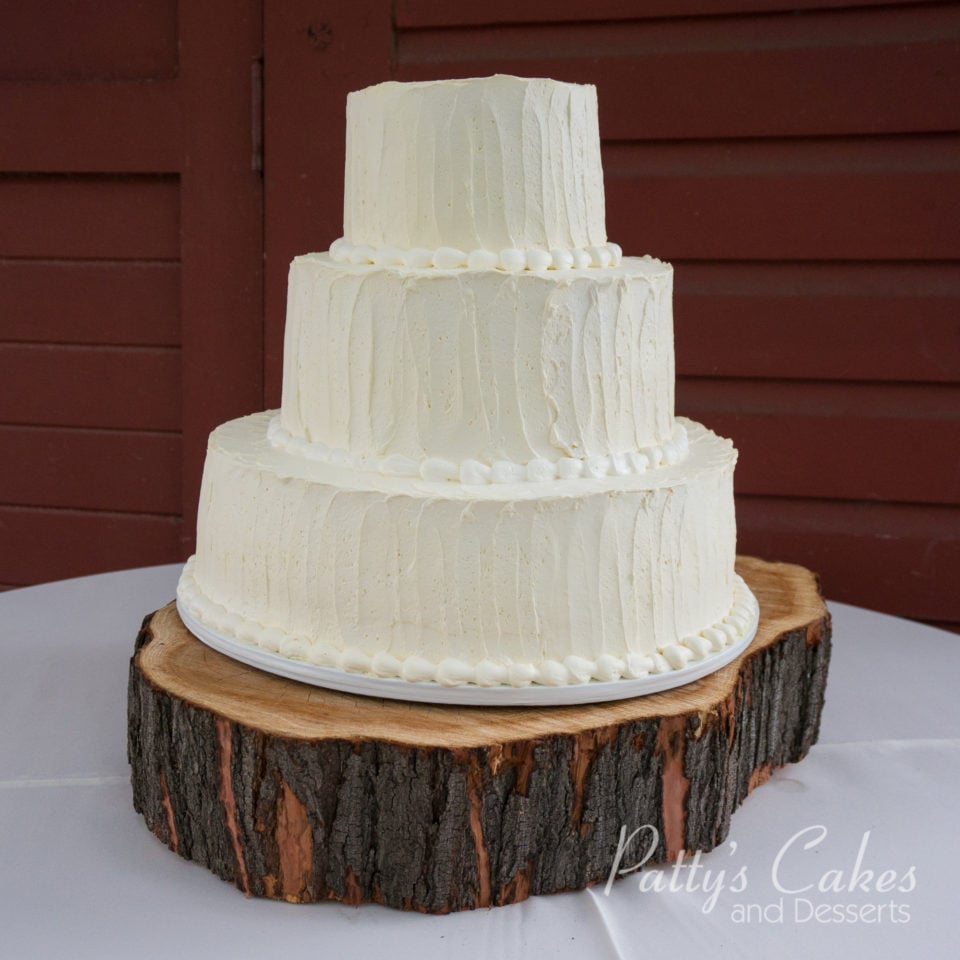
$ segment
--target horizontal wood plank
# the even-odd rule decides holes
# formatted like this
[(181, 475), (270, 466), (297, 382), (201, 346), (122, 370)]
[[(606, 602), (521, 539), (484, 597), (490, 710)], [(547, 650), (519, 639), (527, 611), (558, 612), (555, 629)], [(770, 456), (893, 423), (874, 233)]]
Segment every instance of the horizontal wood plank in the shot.
[(106, 79), (171, 77), (176, 74), (178, 41), (176, 0), (155, 0), (133, 3), (128, 0), (44, 0), (42, 5), (15, 2), (0, 4), (0, 35), (9, 41), (0, 45), (0, 78), (26, 80), (58, 78), (80, 79), (99, 78)]
[(737, 498), (738, 552), (802, 564), (820, 574), (826, 598), (919, 619), (950, 620), (957, 617), (956, 586), (960, 579), (960, 509), (919, 505), (858, 503), (741, 496)]
[(183, 559), (180, 546), (180, 519), (175, 517), (35, 508), (0, 505), (0, 582), (25, 585), (122, 569), (176, 562)]
[(0, 340), (59, 343), (176, 346), (180, 340), (180, 265), (176, 262), (0, 260)]
[(397, 80), (421, 80), (506, 73), (592, 83), (598, 88), (602, 137), (613, 140), (809, 136), (955, 130), (960, 101), (960, 5), (924, 6), (816, 11), (727, 18), (687, 17), (646, 21), (552, 24), (399, 31), (397, 39)]
[(179, 434), (81, 429), (0, 426), (0, 504), (171, 514), (180, 513), (180, 467), (181, 443)]
[[(593, 0), (587, 5), (581, 0), (552, 0), (549, 5), (529, 0), (488, 0), (477, 4), (452, 3), (447, 0), (395, 0), (395, 22), (400, 29), (501, 24), (644, 20), (658, 18), (709, 16), (755, 13), (798, 12), (798, 4), (789, 0), (664, 0), (639, 4), (630, 0)], [(843, 7), (923, 2), (921, 0), (843, 0)], [(803, 10), (837, 7), (837, 0), (804, 0)]]
[(180, 350), (171, 348), (62, 346), (0, 343), (0, 416), (5, 424), (71, 426), (170, 431), (181, 429)]
[(715, 263), (675, 262), (674, 310), (677, 368), (680, 375), (857, 380), (955, 382), (960, 381), (960, 265), (935, 263)]
[(0, 172), (37, 172), (82, 173), (96, 172), (165, 173), (176, 172), (181, 167), (177, 81), (128, 81), (124, 82), (0, 83)]
[(667, 259), (728, 260), (956, 260), (960, 256), (960, 137), (936, 137), (689, 144), (626, 144), (610, 146), (604, 154), (608, 234), (629, 252), (650, 252)]
[(0, 221), (0, 258), (144, 260), (177, 260), (180, 252), (178, 180), (173, 176), (36, 176), (0, 175), (0, 208), (5, 212)]
[(735, 381), (682, 378), (677, 384), (677, 410), (732, 439), (740, 452), (735, 481), (738, 493), (861, 500), (895, 500), (919, 503), (960, 504), (960, 461), (954, 452), (960, 450), (960, 386), (851, 384), (820, 382)]

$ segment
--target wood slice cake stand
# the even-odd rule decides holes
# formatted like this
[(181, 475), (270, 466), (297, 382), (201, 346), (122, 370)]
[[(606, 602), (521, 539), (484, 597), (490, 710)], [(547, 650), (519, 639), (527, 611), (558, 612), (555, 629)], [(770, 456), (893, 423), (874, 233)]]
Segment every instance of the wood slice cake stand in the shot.
[(759, 600), (761, 616), (756, 638), (739, 658), (704, 679), (664, 693), (595, 705), (503, 708), (415, 704), (333, 692), (261, 672), (209, 649), (185, 629), (172, 603), (146, 618), (131, 662), (128, 707), (128, 747), (135, 807), (155, 835), (181, 856), (204, 865), (248, 894), (294, 901), (374, 901), (398, 908), (435, 913), (522, 901), (526, 896), (576, 889), (608, 879), (623, 827), (655, 826), (660, 839), (655, 860), (673, 860), (684, 851), (708, 850), (725, 840), (733, 811), (775, 768), (801, 759), (816, 740), (824, 698), (830, 647), (830, 619), (815, 575), (800, 567), (740, 557), (737, 568)]

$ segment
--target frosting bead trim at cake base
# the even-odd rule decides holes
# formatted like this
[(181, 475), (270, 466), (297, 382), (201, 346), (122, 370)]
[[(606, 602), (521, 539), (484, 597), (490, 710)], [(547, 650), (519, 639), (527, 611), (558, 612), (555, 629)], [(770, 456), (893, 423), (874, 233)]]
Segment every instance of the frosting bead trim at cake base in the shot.
[(321, 644), (308, 644), (284, 632), (242, 619), (204, 597), (193, 577), (195, 557), (186, 563), (178, 588), (177, 605), (186, 626), (205, 643), (227, 655), (267, 671), (317, 685), (374, 696), (436, 703), (538, 705), (598, 702), (659, 692), (699, 679), (727, 664), (744, 650), (756, 632), (760, 611), (755, 597), (741, 577), (735, 577), (734, 598), (728, 614), (717, 623), (677, 643), (666, 645), (650, 656), (628, 655), (623, 659), (603, 654), (595, 660), (571, 656), (563, 662), (509, 663), (486, 660), (472, 665), (450, 657), (436, 664), (418, 655), (401, 660), (385, 652), (370, 656), (357, 649), (338, 651)]
[(555, 460), (540, 458), (523, 463), (503, 460), (487, 463), (473, 459), (458, 463), (441, 458), (427, 458), (419, 462), (403, 455), (392, 455), (378, 459), (364, 455), (355, 455), (346, 450), (294, 436), (282, 426), (281, 417), (278, 413), (271, 419), (266, 436), (275, 449), (316, 462), (333, 464), (377, 472), (386, 476), (417, 477), (425, 480), (458, 482), (468, 485), (548, 481), (584, 477), (599, 478), (640, 474), (663, 465), (681, 464), (689, 451), (689, 442), (686, 428), (680, 420), (676, 421), (671, 439), (662, 444), (647, 446), (636, 451), (584, 458), (565, 457)]
[(479, 249), (468, 252), (452, 247), (402, 249), (394, 246), (374, 247), (362, 244), (352, 244), (344, 238), (338, 238), (329, 248), (330, 257), (334, 262), (362, 265), (393, 266), (442, 270), (465, 269), (495, 269), (511, 272), (582, 269), (616, 267), (622, 262), (622, 247), (615, 243), (609, 242), (599, 245), (573, 249), (559, 248), (548, 250), (534, 248), (526, 250), (511, 248), (495, 251)]

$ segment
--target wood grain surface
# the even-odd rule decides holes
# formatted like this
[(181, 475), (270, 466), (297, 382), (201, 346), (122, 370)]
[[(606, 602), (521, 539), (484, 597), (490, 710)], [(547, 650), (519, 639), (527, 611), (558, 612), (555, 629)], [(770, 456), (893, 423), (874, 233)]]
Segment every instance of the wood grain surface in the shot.
[(669, 692), (604, 704), (558, 707), (460, 707), (407, 703), (345, 694), (266, 674), (212, 651), (189, 634), (171, 603), (146, 619), (131, 663), (128, 731), (135, 806), (155, 834), (179, 855), (203, 864), (248, 894), (304, 902), (331, 899), (352, 903), (371, 900), (402, 909), (439, 912), (510, 903), (532, 895), (576, 889), (608, 878), (622, 827), (655, 827), (658, 860), (671, 860), (695, 849), (708, 850), (726, 838), (733, 809), (778, 766), (801, 759), (817, 737), (830, 649), (830, 621), (815, 575), (797, 566), (740, 558), (738, 568), (761, 602), (758, 635), (740, 658), (706, 678)]

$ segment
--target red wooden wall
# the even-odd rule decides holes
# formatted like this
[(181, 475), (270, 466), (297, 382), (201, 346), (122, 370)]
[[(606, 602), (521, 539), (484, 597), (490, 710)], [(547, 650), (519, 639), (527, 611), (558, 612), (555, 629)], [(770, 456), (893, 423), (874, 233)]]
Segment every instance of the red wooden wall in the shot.
[(251, 90), (262, 49), (260, 2), (177, 3), (173, 0), (45, 0), (31, 4), (0, 4), (0, 586), (14, 586), (123, 567), (179, 560), (189, 547), (206, 434), (220, 420), (262, 407), (262, 183), (251, 161)]
[[(733, 438), (742, 452), (736, 480), (741, 549), (806, 564), (821, 572), (828, 596), (939, 623), (960, 622), (960, 6), (948, 4), (757, 0), (525, 3), (507, 0), (462, 5), (438, 0), (358, 0), (333, 7), (305, 0), (265, 0), (239, 29), (226, 9), (201, 16), (198, 3), (109, 4), (76, 48), (68, 15), (77, 5), (61, 1), (62, 52), (56, 54), (38, 12), (3, 12), (27, 39), (0, 64), (0, 114), (15, 120), (0, 133), (0, 422), (0, 579), (8, 584), (169, 558), (188, 546), (204, 432), (221, 419), (278, 401), (287, 264), (296, 253), (326, 248), (341, 231), (344, 99), (347, 92), (374, 82), (509, 72), (596, 83), (599, 91), (610, 235), (630, 254), (653, 253), (675, 264), (678, 410)], [(258, 107), (249, 62), (263, 54), (263, 213), (249, 175), (250, 122)], [(259, 308), (255, 251), (263, 230), (263, 326), (250, 319)], [(43, 524), (80, 531), (51, 548)], [(95, 518), (97, 531), (133, 523), (135, 536), (86, 533)], [(223, 250), (216, 279), (203, 273), (212, 246)], [(187, 189), (198, 165), (207, 172), (201, 189)], [(233, 178), (218, 194), (214, 170)], [(106, 85), (113, 108), (95, 109)], [(153, 546), (145, 530), (166, 530)]]

